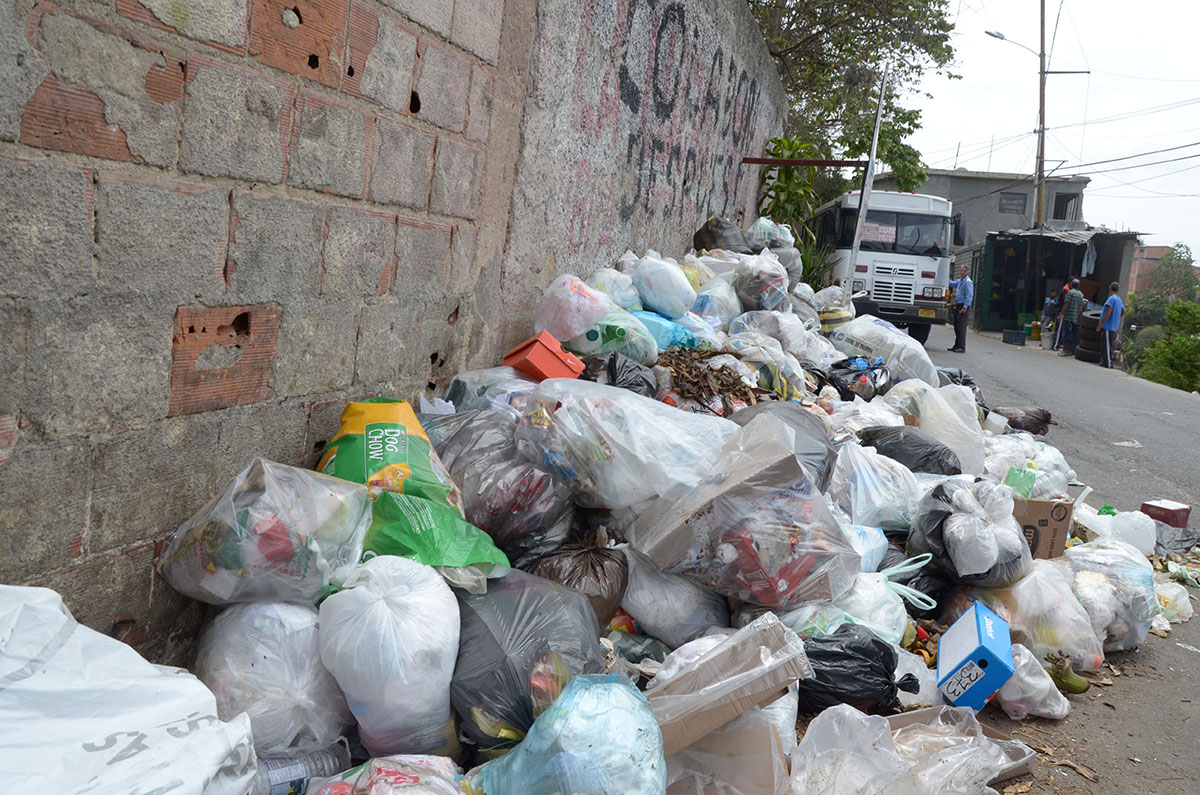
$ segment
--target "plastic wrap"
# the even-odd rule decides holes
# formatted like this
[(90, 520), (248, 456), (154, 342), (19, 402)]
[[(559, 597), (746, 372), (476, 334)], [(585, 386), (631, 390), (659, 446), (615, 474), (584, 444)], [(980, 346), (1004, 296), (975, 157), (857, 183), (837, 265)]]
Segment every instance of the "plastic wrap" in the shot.
[(928, 667), (923, 657), (897, 647), (897, 665), (895, 678), (897, 682), (909, 674), (919, 682), (919, 688), (915, 693), (900, 689), (898, 694), (901, 704), (905, 709), (922, 706), (939, 706), (945, 703), (944, 698), (937, 685), (937, 671)]
[(837, 704), (847, 704), (867, 712), (891, 712), (899, 703), (897, 682), (893, 678), (897, 665), (897, 649), (864, 627), (848, 624), (825, 636), (805, 638), (804, 647), (815, 677), (799, 681), (799, 711), (805, 714), (818, 712)]
[(667, 571), (681, 574), (726, 596), (762, 606), (787, 608), (804, 601), (835, 598), (849, 588), (861, 565), (859, 556), (848, 542), (796, 451), (795, 430), (777, 417), (766, 415), (755, 417), (709, 459), (712, 465), (697, 488), (676, 492), (646, 508), (626, 534), (629, 541)]
[(1092, 627), (1090, 617), (1073, 593), (1071, 568), (1062, 561), (1035, 560), (1029, 574), (1009, 587), (988, 589), (968, 592), (968, 598), (978, 598), (1009, 623), (1013, 641), (1024, 645), (1040, 660), (1060, 651), (1070, 657), (1074, 668), (1081, 671), (1097, 671), (1105, 658), (1101, 643)]
[(546, 330), (562, 343), (579, 336), (606, 316), (614, 306), (614, 302), (605, 294), (589, 286), (576, 276), (568, 274), (557, 277), (546, 290), (535, 312), (533, 328), (535, 335)]
[(735, 275), (731, 270), (729, 273), (718, 275), (704, 283), (697, 292), (697, 296), (691, 308), (692, 312), (707, 320), (712, 319), (718, 322), (721, 329), (727, 329), (731, 321), (742, 313), (743, 309), (732, 283)]
[(1066, 718), (1070, 711), (1070, 703), (1059, 690), (1041, 662), (1023, 644), (1012, 644), (1014, 674), (999, 690), (994, 700), (1012, 720), (1019, 720), (1031, 716), (1059, 720)]
[(736, 277), (734, 284), (739, 300), (746, 311), (786, 309), (790, 304), (788, 297), (789, 280), (786, 270), (776, 257), (768, 251), (757, 255), (743, 257), (735, 269)]
[(690, 330), (676, 322), (653, 312), (644, 311), (630, 313), (636, 318), (647, 328), (654, 339), (659, 351), (674, 347), (695, 348), (698, 344), (697, 338)]
[(197, 642), (194, 673), (215, 694), (219, 719), (227, 721), (244, 712), (249, 716), (257, 754), (324, 748), (335, 742), (352, 720), (342, 689), (320, 660), (317, 610), (312, 606), (272, 602), (257, 602), (228, 607), (203, 629)]
[(573, 675), (604, 672), (595, 613), (583, 594), (536, 576), (515, 570), (503, 578), (489, 582), (487, 594), (459, 593), (461, 628), (458, 659), (442, 673), (453, 671), (451, 698), (466, 737), (486, 753), (504, 752), (520, 741), (535, 720), (558, 695)]
[(661, 641), (673, 649), (701, 636), (712, 627), (730, 627), (730, 617), (728, 605), (722, 596), (699, 586), (682, 577), (660, 571), (650, 559), (636, 550), (624, 547), (628, 562), (628, 584), (620, 606), (633, 617), (646, 634)]
[(913, 522), (920, 493), (915, 478), (906, 467), (868, 447), (863, 447), (852, 442), (846, 442), (841, 446), (827, 492), (848, 514), (853, 523), (897, 531), (907, 530)]
[(752, 250), (744, 233), (734, 222), (727, 218), (714, 215), (708, 218), (704, 224), (693, 234), (693, 247), (698, 251), (707, 251), (722, 250), (737, 253), (748, 253)]
[(936, 369), (922, 345), (889, 322), (871, 315), (862, 315), (836, 328), (830, 336), (834, 346), (848, 356), (861, 356), (870, 359), (881, 356), (897, 380), (918, 379), (935, 388), (939, 383)]
[(487, 795), (540, 795), (630, 793), (662, 795), (666, 792), (666, 769), (661, 731), (646, 698), (626, 678), (616, 675), (576, 676), (553, 704), (536, 720), (525, 739), (515, 750), (468, 773), (468, 784)]
[(526, 569), (531, 573), (576, 590), (586, 596), (596, 615), (600, 626), (607, 626), (619, 607), (627, 586), (628, 576), (628, 565), (625, 555), (619, 550), (614, 549), (567, 546), (539, 560)]
[(776, 417), (794, 430), (794, 452), (813, 477), (818, 490), (825, 492), (837, 458), (837, 452), (830, 440), (829, 432), (821, 419), (798, 403), (787, 401), (771, 401), (757, 404), (740, 410), (730, 415), (730, 420), (743, 427), (756, 417), (764, 415)]
[(1067, 548), (1063, 556), (1074, 572), (1073, 591), (1088, 613), (1093, 629), (1102, 642), (1106, 652), (1131, 649), (1145, 641), (1154, 617), (1159, 613), (1152, 568), (1148, 560), (1135, 548), (1114, 538), (1102, 538), (1088, 543)]
[(657, 394), (657, 384), (653, 372), (646, 366), (620, 353), (612, 353), (602, 357), (591, 357), (584, 360), (585, 368), (580, 379), (625, 389), (648, 398), (655, 398)]
[(631, 313), (618, 307), (613, 307), (610, 312), (578, 336), (563, 343), (566, 348), (582, 356), (592, 356), (613, 353), (621, 353), (644, 365), (651, 366), (657, 361), (659, 350), (654, 337), (646, 326)]
[(633, 282), (631, 275), (612, 268), (598, 268), (587, 278), (586, 283), (594, 289), (605, 294), (618, 306), (627, 310), (639, 310), (643, 308), (639, 293)]
[(641, 259), (632, 275), (632, 281), (641, 297), (641, 302), (646, 309), (673, 319), (678, 317), (690, 310), (696, 298), (696, 291), (679, 265), (648, 254)]
[(1179, 583), (1169, 582), (1155, 584), (1156, 596), (1161, 608), (1161, 615), (1170, 623), (1182, 623), (1188, 621), (1194, 615), (1194, 610), (1191, 604), (1188, 589)]
[(965, 476), (948, 479), (933, 487), (921, 500), (906, 545), (910, 554), (932, 553), (935, 567), (965, 583), (988, 587), (1002, 587), (1013, 583), (1029, 571), (1031, 553), (1020, 526), (1013, 517), (1012, 493), (1010, 488), (987, 480), (972, 482)]
[(897, 427), (905, 425), (903, 417), (882, 398), (866, 401), (856, 397), (853, 401), (836, 402), (830, 416), (833, 423), (856, 433), (868, 427)]
[(186, 671), (150, 664), (130, 646), (76, 623), (59, 595), (50, 589), (0, 585), (0, 763), (6, 791), (16, 793), (98, 793), (167, 792), (240, 795), (248, 790), (256, 770), (250, 718), (243, 714), (222, 723), (214, 696), (204, 684)]
[(907, 380), (892, 386), (884, 399), (894, 409), (902, 414), (916, 417), (921, 430), (929, 436), (951, 448), (957, 456), (963, 473), (975, 475), (984, 473), (984, 452), (983, 433), (977, 421), (966, 422), (947, 401), (944, 394), (919, 380)]
[(678, 488), (694, 489), (705, 475), (714, 451), (737, 432), (739, 426), (727, 420), (690, 413), (618, 388), (571, 379), (552, 379), (542, 382), (532, 395), (517, 434), (524, 454), (548, 466), (576, 489), (579, 501), (589, 506), (613, 509), (628, 508)]
[(872, 447), (881, 454), (903, 465), (913, 472), (920, 472), (943, 475), (957, 475), (962, 472), (957, 455), (948, 447), (916, 428), (903, 425), (896, 427), (877, 426), (864, 429), (857, 434), (862, 444)]
[(327, 598), (320, 607), (320, 657), (344, 691), (364, 745), (373, 755), (436, 753), (451, 755), (458, 750), (450, 708), (450, 676), (458, 650), (459, 628), (457, 604), (452, 592), (433, 568), (403, 558), (384, 555), (362, 564), (346, 583), (347, 588)]
[(542, 465), (524, 459), (519, 453), (515, 437), (518, 420), (511, 415), (479, 410), (421, 419), (453, 481), (460, 485), (464, 499), (463, 509), (469, 521), (489, 535), (514, 566), (523, 566), (557, 549), (566, 539), (575, 511), (570, 487)]
[(510, 413), (517, 417), (523, 408), (529, 394), (537, 385), (537, 381), (510, 367), (503, 366), (493, 368), (457, 373), (446, 387), (445, 399), (452, 403), (459, 412), (481, 409)]
[(334, 776), (310, 781), (305, 791), (306, 795), (462, 795), (458, 782), (462, 779), (461, 771), (451, 758), (437, 756), (413, 755), (393, 755), (374, 759)]
[(174, 589), (194, 599), (217, 605), (264, 600), (314, 603), (328, 592), (341, 570), (356, 563), (363, 553), (363, 543), (371, 517), (371, 500), (365, 486), (259, 458), (238, 474), (233, 483), (184, 523), (167, 541), (156, 564), (163, 577)]

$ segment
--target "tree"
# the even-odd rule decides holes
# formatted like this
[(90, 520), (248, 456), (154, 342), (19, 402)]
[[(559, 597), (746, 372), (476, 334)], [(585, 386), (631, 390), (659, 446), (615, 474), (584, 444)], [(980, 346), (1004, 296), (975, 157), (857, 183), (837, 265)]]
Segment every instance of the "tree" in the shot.
[(838, 157), (855, 158), (868, 154), (883, 64), (891, 64), (890, 87), (885, 98), (878, 157), (894, 171), (899, 189), (913, 190), (925, 181), (926, 174), (918, 152), (903, 140), (920, 126), (920, 111), (904, 107), (903, 100), (913, 94), (920, 78), (930, 72), (945, 73), (954, 53), (949, 37), (954, 25), (949, 18), (949, 0), (749, 0), (787, 91), (791, 108), (786, 132)]
[(1170, 300), (1168, 296), (1160, 293), (1152, 292), (1140, 292), (1130, 294), (1124, 320), (1127, 327), (1135, 326), (1142, 329), (1154, 326), (1163, 326), (1167, 324), (1166, 313)]
[(1147, 280), (1147, 290), (1164, 295), (1176, 300), (1192, 301), (1196, 298), (1197, 278), (1190, 249), (1186, 244), (1178, 243), (1163, 256)]
[(1200, 390), (1200, 305), (1192, 302), (1176, 302), (1169, 306), (1166, 313), (1169, 329), (1166, 337), (1155, 342), (1145, 349), (1138, 372), (1141, 377), (1179, 389), (1190, 391)]

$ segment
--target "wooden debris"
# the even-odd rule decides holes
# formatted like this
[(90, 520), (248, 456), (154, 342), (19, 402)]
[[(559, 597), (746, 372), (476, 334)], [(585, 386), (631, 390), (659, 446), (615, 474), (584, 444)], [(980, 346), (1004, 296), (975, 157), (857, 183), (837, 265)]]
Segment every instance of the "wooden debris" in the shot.
[(1065, 767), (1071, 769), (1089, 781), (1094, 783), (1098, 782), (1098, 778), (1092, 770), (1071, 760), (1064, 759), (1060, 760), (1056, 759), (1047, 759), (1046, 762), (1052, 766)]
[(720, 398), (726, 416), (733, 412), (733, 403), (740, 402), (751, 405), (774, 398), (772, 391), (748, 386), (736, 371), (726, 366), (709, 367), (707, 360), (719, 355), (734, 355), (725, 351), (676, 348), (669, 348), (660, 354), (657, 365), (668, 369), (671, 377), (671, 388), (683, 397), (706, 404), (714, 398)]

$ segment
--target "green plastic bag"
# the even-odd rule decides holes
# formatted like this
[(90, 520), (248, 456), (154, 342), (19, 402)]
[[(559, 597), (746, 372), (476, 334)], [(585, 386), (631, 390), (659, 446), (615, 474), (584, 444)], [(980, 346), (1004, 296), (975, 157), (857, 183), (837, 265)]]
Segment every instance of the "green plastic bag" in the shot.
[(508, 559), (487, 534), (469, 523), (453, 508), (429, 499), (385, 491), (376, 500), (373, 507), (373, 518), (364, 542), (364, 559), (378, 555), (396, 555), (410, 558), (431, 566), (444, 567), (465, 567), (477, 564), (509, 565)]
[(1030, 499), (1036, 479), (1036, 473), (1031, 470), (1014, 466), (1010, 466), (1005, 478), (1004, 484), (1012, 488), (1014, 494), (1025, 499)]

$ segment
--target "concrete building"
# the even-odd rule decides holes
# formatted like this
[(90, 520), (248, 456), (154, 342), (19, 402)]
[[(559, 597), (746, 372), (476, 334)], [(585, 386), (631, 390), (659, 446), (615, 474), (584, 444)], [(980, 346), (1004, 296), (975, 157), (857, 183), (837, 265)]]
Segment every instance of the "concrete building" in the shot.
[(48, 586), (60, 592), (79, 621), (128, 641), (154, 662), (184, 664), (204, 608), (169, 589), (153, 567), (159, 544), (257, 457), (311, 467), (336, 429), (345, 402), (380, 394), (406, 398), (440, 390), (456, 372), (496, 365), (504, 351), (531, 334), (532, 316), (545, 286), (564, 271), (585, 277), (629, 248), (682, 254), (709, 213), (754, 216), (761, 170), (741, 163), (781, 133), (788, 100), (748, 5), (711, 0), (629, 4), (603, 0), (314, 0), (301, 8), (258, 0), (184, 0), (106, 3), (0, 1), (0, 545), (0, 583)]
[[(965, 247), (985, 241), (987, 233), (1013, 229), (1027, 229), (1032, 227), (1035, 219), (1035, 189), (1032, 175), (1027, 174), (928, 169), (928, 181), (915, 192), (948, 198), (953, 204), (954, 211), (963, 215), (966, 233)], [(1046, 226), (1061, 230), (1078, 230), (1086, 228), (1082, 212), (1083, 192), (1090, 180), (1086, 177), (1051, 178), (1046, 179)], [(895, 190), (893, 174), (885, 173), (875, 179), (875, 188)]]

